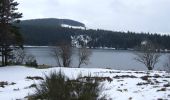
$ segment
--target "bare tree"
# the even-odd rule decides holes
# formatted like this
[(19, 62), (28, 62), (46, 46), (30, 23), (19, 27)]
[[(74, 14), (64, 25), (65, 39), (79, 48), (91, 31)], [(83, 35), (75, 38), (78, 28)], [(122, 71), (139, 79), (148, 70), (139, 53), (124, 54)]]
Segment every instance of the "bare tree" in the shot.
[(60, 52), (58, 47), (53, 47), (52, 50), (52, 54), (55, 58), (57, 62), (57, 66), (61, 67), (62, 63), (61, 65), (61, 57), (60, 59), (59, 54)]
[(87, 65), (89, 62), (89, 58), (91, 54), (91, 51), (85, 47), (83, 47), (79, 49), (78, 52), (78, 59), (79, 61), (78, 68), (82, 67), (80, 66), (84, 64)]
[(62, 67), (62, 66), (65, 67), (70, 67), (71, 63), (72, 51), (71, 44), (70, 46), (67, 42), (63, 42), (57, 46), (54, 51), (55, 56), (59, 66)]
[(21, 49), (17, 49), (13, 50), (12, 54), (13, 56), (11, 60), (12, 63), (17, 64), (23, 64), (24, 62), (25, 56), (26, 58), (26, 54), (24, 50), (25, 49), (19, 48)]
[(169, 73), (170, 71), (170, 57), (169, 55), (166, 63), (165, 63), (163, 67), (164, 67), (165, 71)]
[(156, 48), (151, 42), (147, 41), (146, 41), (141, 44), (141, 45), (138, 49), (139, 52), (135, 53), (136, 57), (135, 56), (135, 60), (143, 64), (147, 67), (148, 70), (153, 70), (155, 66), (156, 62), (157, 64), (159, 60), (160, 55), (161, 57), (160, 53), (156, 52), (157, 49)]

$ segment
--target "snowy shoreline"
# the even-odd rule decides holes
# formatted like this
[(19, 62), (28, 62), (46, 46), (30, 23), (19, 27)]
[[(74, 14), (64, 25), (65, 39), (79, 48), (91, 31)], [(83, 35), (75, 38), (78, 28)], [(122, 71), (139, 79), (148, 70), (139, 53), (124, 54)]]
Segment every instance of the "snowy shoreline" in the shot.
[[(30, 85), (34, 84), (39, 82), (39, 80), (32, 80), (25, 78), (31, 76), (32, 77), (37, 76), (42, 77), (46, 74), (51, 73), (49, 72), (54, 71), (58, 72), (60, 69), (68, 78), (72, 79), (76, 79), (80, 73), (82, 76), (86, 76), (90, 75), (96, 77), (109, 77), (113, 80), (110, 82), (106, 80), (99, 83), (104, 86), (103, 87), (100, 95), (106, 95), (106, 98), (110, 100), (126, 100), (130, 99), (135, 100), (145, 100), (143, 99), (149, 100), (166, 99), (170, 99), (170, 74), (167, 73), (163, 71), (152, 71), (148, 73), (146, 72), (148, 71), (133, 71), (127, 70), (129, 71), (115, 70), (109, 69), (89, 68), (65, 68), (59, 67), (44, 69), (38, 69), (22, 66), (9, 66), (5, 67), (1, 67), (0, 70), (0, 82), (7, 82), (8, 84), (9, 85), (4, 85), (4, 87), (0, 87), (0, 100), (9, 100), (24, 99), (25, 97), (34, 93), (34, 88), (29, 88)], [(148, 76), (149, 83), (141, 77), (145, 77)]]

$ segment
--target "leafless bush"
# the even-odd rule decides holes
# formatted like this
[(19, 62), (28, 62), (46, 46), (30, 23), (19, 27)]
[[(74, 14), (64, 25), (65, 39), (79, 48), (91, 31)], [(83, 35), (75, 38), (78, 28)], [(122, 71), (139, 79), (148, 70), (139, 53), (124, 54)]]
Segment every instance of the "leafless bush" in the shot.
[(27, 53), (23, 50), (25, 49), (19, 48), (21, 49), (16, 48), (18, 49), (14, 49), (12, 53), (13, 56), (12, 56), (10, 60), (11, 64), (20, 65), (25, 63), (27, 66), (37, 67), (38, 66), (35, 56), (34, 56), (30, 54), (25, 54)]
[(24, 61), (27, 66), (38, 67), (38, 66), (35, 56), (34, 56), (30, 54), (28, 56), (27, 54), (24, 60)]
[(78, 68), (82, 67), (80, 66), (84, 64), (87, 65), (89, 62), (89, 58), (91, 54), (91, 51), (85, 47), (83, 47), (79, 49), (78, 52), (78, 59), (79, 61)]
[(71, 63), (72, 51), (71, 45), (68, 44), (64, 42), (65, 43), (62, 43), (55, 48), (53, 50), (54, 55), (56, 58), (58, 65), (58, 66), (63, 67), (61, 66), (66, 67), (70, 67)]
[(161, 55), (159, 55), (161, 54), (156, 52), (156, 48), (155, 47), (153, 43), (152, 45), (152, 43), (147, 41), (145, 44), (143, 44), (138, 48), (139, 52), (135, 53), (136, 57), (135, 60), (143, 64), (147, 67), (148, 70), (153, 70), (155, 66), (156, 62), (157, 64)]
[(26, 58), (26, 54), (24, 50), (25, 49), (20, 49), (22, 48), (13, 50), (12, 54), (13, 56), (11, 60), (11, 62), (14, 64), (18, 64), (16, 65), (20, 64), (23, 64), (24, 62), (25, 56)]
[(52, 51), (51, 55), (54, 56), (55, 60), (56, 58), (57, 66), (61, 67), (62, 66), (61, 62), (61, 58), (59, 56), (59, 48), (57, 47), (52, 47)]
[(165, 71), (169, 73), (170, 73), (170, 56), (168, 56), (168, 58), (166, 62), (163, 67), (164, 67)]

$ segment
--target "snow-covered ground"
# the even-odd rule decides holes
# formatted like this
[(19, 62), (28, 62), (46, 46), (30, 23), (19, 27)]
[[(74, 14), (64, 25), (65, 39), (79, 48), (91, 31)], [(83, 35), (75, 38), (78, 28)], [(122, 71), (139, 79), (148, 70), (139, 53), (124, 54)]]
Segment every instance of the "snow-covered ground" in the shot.
[[(153, 71), (148, 73), (144, 71), (124, 71), (107, 69), (87, 68), (63, 68), (55, 67), (57, 68), (40, 69), (30, 68), (22, 66), (9, 66), (7, 67), (1, 67), (0, 70), (0, 83), (5, 82), (8, 84), (4, 86), (0, 85), (0, 100), (9, 100), (24, 99), (25, 97), (34, 93), (34, 88), (29, 87), (33, 84), (37, 84), (40, 80), (32, 80), (27, 78), (28, 76), (33, 77), (38, 76), (43, 77), (45, 73), (46, 74), (50, 73), (52, 71), (57, 71), (61, 70), (65, 75), (71, 79), (76, 79), (80, 74), (83, 76), (87, 76), (90, 74), (91, 76), (100, 77), (109, 77), (113, 80), (111, 81), (106, 80), (99, 83), (102, 86), (101, 91), (101, 96), (106, 95), (107, 100), (156, 100), (161, 99), (159, 100), (165, 99), (170, 100), (170, 76), (169, 74), (162, 71)], [(145, 77), (148, 75), (150, 77)]]

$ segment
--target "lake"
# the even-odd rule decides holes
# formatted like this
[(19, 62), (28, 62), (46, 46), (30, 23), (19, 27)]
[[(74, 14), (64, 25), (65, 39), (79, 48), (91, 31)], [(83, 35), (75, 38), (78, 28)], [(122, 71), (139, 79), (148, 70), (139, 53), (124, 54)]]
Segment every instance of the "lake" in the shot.
[[(81, 67), (92, 68), (108, 68), (124, 70), (146, 70), (145, 66), (142, 64), (134, 60), (135, 57), (134, 52), (134, 51), (121, 50), (117, 50), (95, 49), (89, 49), (93, 52), (92, 53), (90, 57), (90, 61), (88, 65), (83, 66)], [(52, 66), (56, 66), (57, 64), (56, 60), (54, 56), (52, 56), (52, 48), (48, 47), (25, 47), (26, 52), (35, 56), (37, 60), (38, 64), (46, 64)], [(167, 60), (168, 53), (164, 53), (160, 58), (160, 60), (158, 64), (156, 64), (155, 69), (161, 69)], [(77, 49), (74, 49), (73, 59), (72, 67), (76, 67), (78, 66), (78, 62), (77, 55), (76, 53)]]

